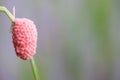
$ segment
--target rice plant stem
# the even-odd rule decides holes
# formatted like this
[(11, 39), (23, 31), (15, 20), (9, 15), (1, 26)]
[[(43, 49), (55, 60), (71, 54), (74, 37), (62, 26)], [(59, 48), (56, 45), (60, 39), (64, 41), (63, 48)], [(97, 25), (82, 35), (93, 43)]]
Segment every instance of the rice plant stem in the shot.
[[(32, 68), (32, 69), (34, 76), (35, 80), (40, 80), (40, 79), (37, 68), (33, 57), (32, 59), (31, 57), (30, 61)], [(2, 6), (0, 6), (0, 12), (4, 12), (14, 24), (15, 21), (15, 16), (10, 13), (6, 7)]]
[(34, 58), (31, 58), (30, 61), (32, 68), (32, 69), (34, 76), (35, 80), (40, 80), (39, 74), (35, 63)]
[(10, 13), (6, 7), (2, 6), (0, 6), (0, 11), (5, 13), (9, 18), (12, 22), (15, 22), (15, 17)]

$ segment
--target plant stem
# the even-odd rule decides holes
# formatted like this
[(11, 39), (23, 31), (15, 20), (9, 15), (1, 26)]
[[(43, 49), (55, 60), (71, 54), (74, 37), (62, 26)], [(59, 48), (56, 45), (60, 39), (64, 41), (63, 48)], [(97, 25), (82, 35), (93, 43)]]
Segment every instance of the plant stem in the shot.
[[(32, 59), (31, 57), (30, 61), (32, 68), (32, 69), (34, 76), (35, 80), (40, 80), (40, 79), (37, 68), (33, 57)], [(9, 12), (7, 8), (3, 6), (0, 6), (0, 11), (5, 13), (14, 24), (15, 20), (15, 18), (14, 15), (16, 14), (13, 14), (13, 15)]]
[(34, 58), (31, 58), (30, 61), (32, 68), (35, 80), (40, 80), (39, 74), (35, 63)]
[(15, 17), (10, 13), (6, 7), (0, 6), (0, 11), (5, 13), (9, 18), (12, 22), (15, 22)]

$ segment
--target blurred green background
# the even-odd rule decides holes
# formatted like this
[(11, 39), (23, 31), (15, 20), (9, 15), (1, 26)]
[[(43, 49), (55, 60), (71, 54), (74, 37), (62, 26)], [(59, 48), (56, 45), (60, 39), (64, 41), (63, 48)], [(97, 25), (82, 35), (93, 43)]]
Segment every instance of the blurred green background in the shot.
[[(41, 78), (41, 80), (120, 80), (120, 34), (120, 0), (0, 0), (0, 6), (6, 6), (12, 13), (12, 7), (15, 6), (16, 8), (16, 17), (22, 18), (25, 17), (30, 19), (34, 21), (37, 27), (38, 33), (38, 41), (37, 54), (34, 56), (38, 67)], [(0, 12), (0, 69), (0, 80), (34, 80), (33, 74), (31, 68), (29, 61), (24, 61), (17, 57), (14, 50), (12, 42), (10, 29), (11, 25), (10, 21), (6, 15)]]

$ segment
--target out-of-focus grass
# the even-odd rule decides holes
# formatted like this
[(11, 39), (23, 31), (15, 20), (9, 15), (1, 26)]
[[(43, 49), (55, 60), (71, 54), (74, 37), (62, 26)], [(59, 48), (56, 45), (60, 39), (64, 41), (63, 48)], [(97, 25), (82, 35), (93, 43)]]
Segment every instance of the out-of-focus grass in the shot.
[[(119, 39), (120, 41), (119, 32), (119, 25), (120, 16), (119, 18), (120, 9), (119, 0), (64, 0), (48, 0), (50, 1), (44, 0), (39, 0), (31, 1), (33, 0), (27, 1), (22, 0), (20, 1), (8, 2), (2, 1), (2, 3), (6, 3), (6, 4), (9, 8), (15, 4), (16, 8), (16, 16), (19, 17), (26, 17), (30, 18), (35, 21), (36, 26), (37, 24), (38, 34), (38, 40), (37, 55), (35, 56), (39, 71), (42, 78), (42, 80), (118, 80), (120, 79), (118, 75), (119, 75), (120, 71), (119, 70), (119, 51), (120, 53), (119, 46), (120, 48)], [(12, 69), (18, 67), (18, 72), (18, 73), (22, 74), (18, 77), (21, 77), (20, 80), (27, 79), (32, 80), (32, 74), (30, 70), (30, 66), (29, 63), (27, 63), (21, 60), (20, 62), (16, 60), (15, 56), (11, 56), (13, 60), (14, 61), (16, 61), (12, 63), (17, 63)], [(8, 60), (11, 59), (9, 56), (10, 54), (9, 49), (11, 49), (11, 53), (14, 53), (13, 47), (9, 48), (5, 45), (10, 45), (10, 40), (9, 35), (4, 32), (3, 31), (0, 35), (8, 36), (7, 39), (3, 39), (2, 41), (4, 42), (2, 45), (4, 44), (3, 48), (2, 49), (8, 48), (8, 51), (0, 50), (2, 55), (6, 56), (7, 53), (8, 56)], [(5, 23), (8, 22), (6, 18), (4, 18), (4, 20), (0, 25), (1, 26), (7, 26), (9, 25)], [(14, 78), (9, 77), (10, 73), (6, 74), (10, 80)], [(7, 27), (1, 27), (5, 32), (6, 28)], [(0, 72), (1, 76), (5, 75), (4, 73)], [(9, 72), (12, 70), (7, 67), (8, 71)], [(3, 62), (7, 65), (6, 61)], [(117, 59), (115, 59), (115, 56), (117, 56)], [(14, 72), (17, 71), (17, 70), (12, 71)], [(5, 41), (7, 41), (8, 40), (7, 44)], [(6, 53), (6, 54), (2, 54), (2, 53)], [(2, 65), (2, 67), (4, 66), (6, 65)]]

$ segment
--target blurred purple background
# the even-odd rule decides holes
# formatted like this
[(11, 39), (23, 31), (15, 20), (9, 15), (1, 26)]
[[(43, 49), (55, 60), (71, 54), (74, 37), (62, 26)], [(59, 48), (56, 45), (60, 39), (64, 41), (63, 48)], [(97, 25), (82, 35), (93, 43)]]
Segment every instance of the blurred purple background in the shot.
[[(33, 20), (37, 27), (38, 33), (38, 41), (37, 54), (34, 56), (38, 67), (41, 78), (41, 80), (120, 80), (120, 24), (120, 15), (119, 17), (120, 11), (120, 0), (13, 0), (0, 0), (0, 5), (8, 8), (11, 13), (14, 5), (16, 9), (16, 17), (21, 18), (25, 17)], [(0, 80), (34, 80), (33, 74), (31, 68), (29, 61), (24, 61), (17, 57), (14, 50), (12, 42), (10, 29), (11, 23), (7, 16), (3, 13), (0, 13), (0, 45), (1, 43), (0, 50)]]

